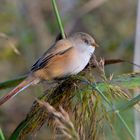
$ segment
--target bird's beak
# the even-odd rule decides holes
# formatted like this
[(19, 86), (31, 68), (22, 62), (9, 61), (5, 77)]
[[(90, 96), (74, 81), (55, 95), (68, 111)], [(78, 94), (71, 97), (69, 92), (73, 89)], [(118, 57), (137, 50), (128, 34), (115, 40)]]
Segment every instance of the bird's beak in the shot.
[(94, 47), (98, 47), (100, 46), (96, 43), (94, 43), (93, 45)]

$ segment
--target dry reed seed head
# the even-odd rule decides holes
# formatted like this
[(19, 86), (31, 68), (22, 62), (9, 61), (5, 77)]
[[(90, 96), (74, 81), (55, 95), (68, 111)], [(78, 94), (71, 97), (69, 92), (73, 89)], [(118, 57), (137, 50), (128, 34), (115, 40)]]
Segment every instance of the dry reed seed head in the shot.
[[(61, 106), (61, 110), (62, 112), (60, 113), (54, 114), (58, 116), (54, 116), (56, 117), (55, 119), (55, 123), (56, 122), (58, 129), (59, 127), (63, 134), (64, 134), (68, 137), (72, 139), (72, 138), (76, 137), (77, 139), (78, 140), (78, 135), (76, 131), (75, 130), (73, 123), (70, 121), (68, 113), (64, 111), (64, 110)], [(61, 113), (63, 112), (63, 114)], [(62, 115), (64, 114), (64, 116)]]
[(36, 99), (38, 103), (42, 106), (46, 107), (46, 108), (48, 112), (48, 113), (52, 114), (56, 117), (57, 115), (58, 119), (61, 115), (62, 114), (59, 114), (53, 106), (52, 106), (47, 102)]
[(104, 58), (101, 58), (99, 64), (100, 62), (100, 64), (103, 68), (105, 63)]
[(114, 74), (112, 74), (114, 73), (110, 74), (109, 79), (109, 81), (112, 81)]
[(98, 60), (97, 60), (95, 55), (93, 55), (92, 58), (94, 64), (104, 75), (104, 66), (105, 62), (103, 58), (102, 57), (98, 63)]
[(76, 138), (76, 140), (79, 140), (79, 137), (75, 129), (73, 124), (70, 120), (70, 118), (68, 114), (61, 106), (59, 107), (60, 111), (61, 112), (56, 111), (56, 109), (47, 102), (41, 101), (37, 99), (38, 103), (46, 107), (46, 108), (48, 112), (49, 113), (54, 116), (52, 117), (55, 119), (55, 123), (57, 128), (60, 128), (61, 132), (67, 137), (70, 139)]
[(105, 62), (103, 58), (102, 57), (98, 63), (99, 63), (99, 68), (103, 73), (104, 71), (104, 66)]
[(127, 93), (122, 90), (119, 86), (115, 85), (109, 85), (110, 91), (112, 94), (112, 96), (115, 95), (122, 98), (123, 97), (127, 98), (128, 100), (130, 98)]
[(71, 120), (70, 119), (69, 115), (68, 114), (62, 107), (63, 106), (59, 106), (60, 111), (67, 121)]
[(17, 48), (18, 47), (16, 47), (18, 43), (17, 39), (13, 37), (9, 37), (9, 36), (5, 34), (0, 32), (0, 38), (4, 40), (4, 42), (5, 40), (7, 45), (5, 46), (7, 46), (13, 50), (17, 55), (21, 55), (21, 54)]
[(99, 63), (98, 63), (97, 59), (94, 59), (94, 63), (96, 67), (99, 67)]
[(67, 138), (72, 139), (72, 136), (67, 133), (67, 132), (62, 130), (63, 133)]

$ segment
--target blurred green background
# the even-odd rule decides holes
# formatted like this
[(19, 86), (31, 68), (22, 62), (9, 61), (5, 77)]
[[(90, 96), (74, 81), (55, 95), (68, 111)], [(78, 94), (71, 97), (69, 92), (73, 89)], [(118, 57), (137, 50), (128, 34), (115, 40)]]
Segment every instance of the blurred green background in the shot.
[[(51, 45), (59, 31), (53, 9), (52, 8), (51, 0), (0, 0), (0, 82), (2, 82), (25, 74), (29, 71), (31, 66), (40, 55)], [(134, 42), (136, 22), (137, 2), (136, 0), (88, 0), (57, 0), (57, 1), (64, 25), (65, 31), (68, 35), (74, 32), (81, 31), (86, 32), (90, 34), (95, 37), (98, 43), (101, 47), (95, 52), (98, 58), (112, 59), (119, 58), (131, 61), (133, 61), (134, 47)], [(0, 125), (4, 133), (7, 137), (11, 134), (16, 127), (25, 117), (31, 106), (35, 96), (39, 96), (43, 91), (42, 87), (39, 85), (35, 87), (31, 87), (15, 98), (11, 100), (4, 105), (0, 109)], [(129, 64), (117, 64), (106, 67), (106, 74), (114, 73), (116, 75), (132, 71), (133, 66)], [(118, 140), (131, 139), (125, 131), (122, 133), (123, 129), (120, 123), (114, 120), (116, 125), (116, 131), (119, 136), (114, 138), (113, 133), (106, 132), (107, 137), (113, 140)], [(128, 122), (128, 125), (134, 130), (133, 119), (132, 112), (133, 111), (124, 112), (124, 116)], [(38, 140), (46, 140), (45, 128), (42, 128), (41, 131), (37, 137)], [(0, 96), (9, 91), (9, 89), (0, 92)], [(20, 53), (21, 54), (15, 53), (17, 48)]]

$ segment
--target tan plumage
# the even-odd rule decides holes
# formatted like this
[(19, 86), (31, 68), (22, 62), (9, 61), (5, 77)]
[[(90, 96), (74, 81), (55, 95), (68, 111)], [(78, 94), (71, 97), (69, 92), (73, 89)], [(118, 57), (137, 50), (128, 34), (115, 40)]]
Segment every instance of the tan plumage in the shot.
[[(71, 63), (69, 62), (75, 61), (72, 59), (74, 59), (73, 55), (75, 55), (75, 52), (71, 42), (67, 40), (61, 40), (57, 43), (56, 43), (55, 47), (52, 47), (44, 57), (45, 58), (46, 58), (52, 55), (52, 57), (50, 58), (48, 58), (47, 64), (43, 67), (43, 70), (42, 68), (36, 71), (37, 70), (32, 69), (33, 73), (35, 77), (39, 77), (44, 80), (52, 80), (58, 77), (61, 77), (65, 72), (68, 67), (67, 65)], [(44, 65), (44, 62), (43, 63)]]
[(57, 78), (61, 78), (76, 74), (83, 70), (88, 63), (92, 54), (93, 53), (95, 48), (98, 45), (94, 42), (96, 41), (89, 35), (85, 33), (79, 32), (80, 33), (75, 33), (75, 34), (66, 39), (63, 39), (58, 41), (44, 53), (32, 67), (28, 77), (20, 84), (16, 87), (10, 92), (0, 99), (0, 105), (4, 103), (12, 97), (24, 89), (33, 84), (35, 84), (43, 80), (47, 80), (49, 81), (53, 80)]

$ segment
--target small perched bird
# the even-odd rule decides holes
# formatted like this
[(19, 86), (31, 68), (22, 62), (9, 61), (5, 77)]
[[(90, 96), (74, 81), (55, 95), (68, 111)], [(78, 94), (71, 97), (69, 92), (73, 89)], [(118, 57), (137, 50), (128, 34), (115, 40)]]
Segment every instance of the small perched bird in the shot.
[(11, 91), (7, 94), (4, 97), (0, 98), (0, 105), (1, 105), (14, 96), (31, 85), (33, 85), (45, 80), (48, 81), (52, 81), (56, 79), (62, 78), (77, 74), (85, 68), (89, 61), (96, 47), (98, 46), (95, 41), (91, 36), (87, 34), (82, 32), (78, 32), (65, 39), (61, 39), (55, 42), (36, 62), (32, 67), (30, 72), (27, 78)]

